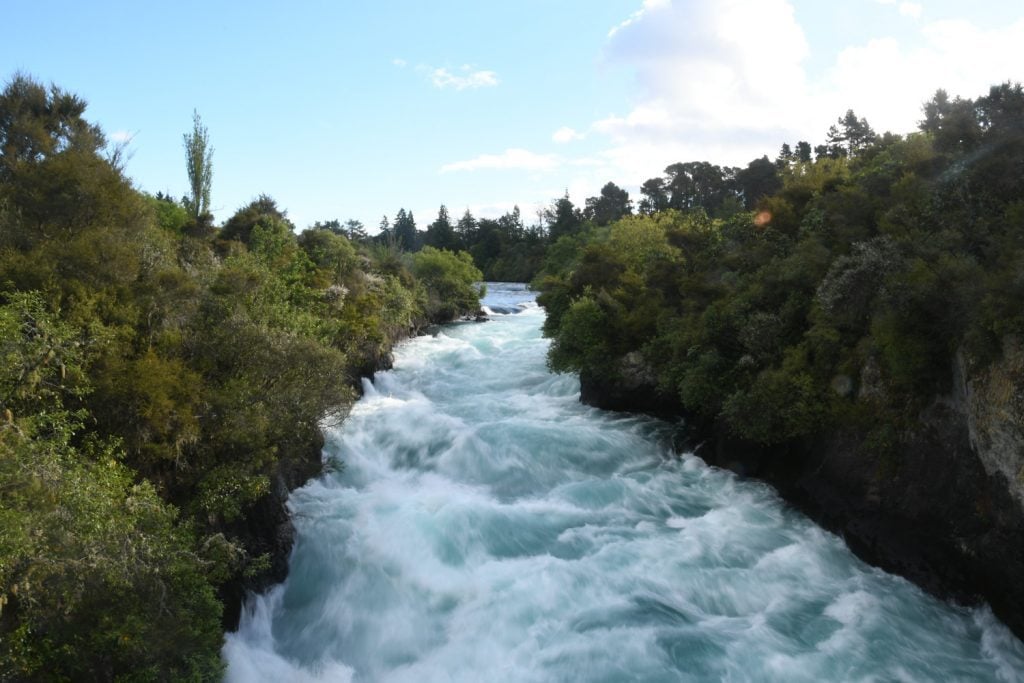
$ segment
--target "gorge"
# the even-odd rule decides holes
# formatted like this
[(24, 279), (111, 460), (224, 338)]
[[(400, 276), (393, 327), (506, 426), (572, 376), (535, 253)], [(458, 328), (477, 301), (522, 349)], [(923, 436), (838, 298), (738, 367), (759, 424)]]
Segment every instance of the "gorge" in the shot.
[(454, 324), (400, 346), (392, 371), (378, 373), (344, 424), (328, 431), (325, 456), (340, 465), (292, 494), (290, 505), (298, 534), (286, 583), (248, 601), (239, 631), (226, 637), (227, 680), (408, 680), (642, 680), (772, 679), (799, 680), (945, 679), (1010, 680), (1024, 668), (1024, 646), (985, 608), (958, 607), (938, 600), (907, 581), (863, 564), (841, 542), (781, 501), (769, 486), (709, 466), (677, 445), (678, 425), (642, 416), (606, 412), (580, 404), (577, 377), (550, 374), (544, 361), (549, 343), (540, 334), (543, 313), (522, 286), (491, 285), (485, 305), (518, 313), (494, 314), (488, 324)]

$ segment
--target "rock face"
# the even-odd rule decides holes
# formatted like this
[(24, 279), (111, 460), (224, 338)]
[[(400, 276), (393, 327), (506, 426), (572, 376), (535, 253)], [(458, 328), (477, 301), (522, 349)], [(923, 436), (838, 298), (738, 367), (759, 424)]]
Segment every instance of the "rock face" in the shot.
[(271, 490), (250, 509), (243, 518), (229, 526), (228, 533), (242, 542), (252, 557), (269, 556), (269, 564), (266, 570), (250, 576), (237, 577), (220, 587), (220, 597), (224, 605), (222, 622), (226, 630), (237, 629), (245, 596), (249, 592), (261, 592), (285, 579), (288, 572), (288, 563), (295, 536), (295, 531), (287, 506), (287, 500), (291, 491), (303, 485), (322, 471), (321, 450), (323, 445), (322, 441), (318, 444), (312, 444), (306, 458), (280, 461), (271, 481)]
[[(920, 416), (917, 430), (895, 455), (881, 455), (865, 446), (862, 433), (832, 433), (811, 441), (764, 447), (731, 437), (721, 425), (690, 422), (690, 443), (698, 443), (697, 452), (706, 462), (772, 483), (784, 498), (826, 528), (842, 536), (859, 557), (890, 572), (904, 576), (934, 594), (970, 605), (985, 600), (1018, 637), (1024, 638), (1024, 528), (1021, 471), (1024, 466), (1024, 444), (1021, 391), (1024, 386), (1024, 355), (1019, 344), (1009, 343), (1002, 359), (968, 381), (962, 373), (951, 395), (937, 398)], [(581, 401), (598, 407), (687, 416), (673, 399), (658, 407), (655, 386), (612, 385), (581, 375)]]
[[(288, 564), (295, 537), (295, 530), (287, 505), (287, 501), (291, 491), (302, 486), (324, 470), (321, 454), (323, 443), (322, 438), (318, 442), (309, 444), (309, 448), (302, 457), (280, 460), (271, 478), (271, 490), (245, 513), (243, 518), (225, 528), (226, 533), (242, 542), (252, 557), (267, 556), (270, 562), (265, 570), (248, 576), (238, 576), (222, 585), (219, 590), (219, 596), (224, 606), (222, 621), (225, 630), (232, 631), (237, 629), (245, 596), (250, 592), (259, 593), (285, 580), (288, 573)], [(394, 365), (393, 346), (404, 339), (413, 337), (427, 329), (427, 321), (418, 321), (404, 335), (369, 351), (352, 369), (348, 380), (357, 393), (362, 393), (362, 377), (372, 377), (377, 371), (388, 370)], [(489, 320), (485, 315), (481, 321), (482, 310), (475, 316), (478, 323)]]
[(668, 417), (679, 414), (683, 409), (677, 398), (658, 389), (655, 373), (643, 359), (639, 352), (632, 352), (623, 357), (618, 366), (615, 379), (608, 379), (603, 375), (599, 376), (586, 372), (581, 373), (581, 401), (586, 404), (610, 410), (644, 412), (664, 417)]
[[(242, 542), (252, 557), (267, 556), (270, 562), (265, 570), (248, 576), (238, 576), (222, 585), (219, 590), (219, 596), (224, 606), (222, 621), (225, 630), (232, 631), (237, 629), (245, 596), (250, 592), (259, 593), (285, 580), (288, 573), (288, 564), (295, 537), (295, 529), (286, 503), (291, 491), (302, 486), (323, 471), (322, 451), (323, 443), (322, 438), (315, 443), (311, 443), (302, 457), (280, 460), (271, 478), (271, 490), (247, 511), (242, 519), (228, 526), (225, 531)], [(383, 350), (355, 369), (349, 380), (357, 393), (362, 391), (361, 377), (372, 377), (376, 371), (391, 369), (394, 358), (389, 349)]]
[(1001, 474), (1005, 478), (1010, 492), (1020, 507), (1024, 508), (1024, 346), (1019, 338), (1008, 336), (1003, 341), (1002, 358), (978, 373), (971, 373), (964, 352), (957, 354), (957, 370), (958, 392), (965, 404), (971, 445), (989, 475)]

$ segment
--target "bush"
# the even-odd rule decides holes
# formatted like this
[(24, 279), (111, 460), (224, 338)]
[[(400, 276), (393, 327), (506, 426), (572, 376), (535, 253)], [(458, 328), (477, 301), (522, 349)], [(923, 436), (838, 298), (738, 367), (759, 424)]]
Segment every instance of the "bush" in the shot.
[(427, 294), (426, 315), (433, 322), (447, 322), (456, 318), (460, 315), (473, 313), (479, 309), (479, 299), (484, 293), (484, 287), (475, 285), (482, 279), (482, 273), (474, 266), (471, 256), (466, 252), (453, 253), (449, 251), (427, 246), (413, 255), (412, 273), (425, 289)]

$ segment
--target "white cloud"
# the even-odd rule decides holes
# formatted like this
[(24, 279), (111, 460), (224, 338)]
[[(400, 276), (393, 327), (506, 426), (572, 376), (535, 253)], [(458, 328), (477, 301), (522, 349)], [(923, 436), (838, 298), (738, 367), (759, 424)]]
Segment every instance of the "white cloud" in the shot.
[[(810, 46), (789, 0), (720, 0), (714, 3), (697, 3), (686, 0), (645, 0), (640, 10), (614, 28), (608, 40), (606, 62), (629, 70), (636, 77), (637, 92), (629, 105), (578, 128), (564, 126), (551, 134), (554, 144), (587, 138), (586, 156), (571, 157), (512, 149), (444, 165), (441, 172), (500, 169), (529, 171), (550, 190), (539, 195), (552, 201), (567, 189), (577, 206), (609, 180), (629, 190), (635, 201), (642, 180), (660, 174), (667, 165), (681, 161), (706, 160), (721, 164), (742, 165), (763, 154), (773, 156), (783, 142), (822, 142), (828, 126), (850, 107), (879, 131), (906, 133), (916, 129), (922, 103), (943, 87), (953, 96), (975, 97), (986, 92), (989, 85), (1007, 80), (1022, 80), (1020, 47), (1024, 42), (1024, 19), (988, 30), (966, 21), (903, 21), (879, 25), (875, 39), (843, 47), (810, 70)], [(915, 19), (927, 14), (921, 3), (877, 0)], [(474, 213), (497, 215), (508, 208), (474, 206)]]
[(673, 117), (667, 105), (660, 101), (656, 101), (638, 105), (626, 117), (612, 116), (596, 121), (591, 125), (594, 130), (620, 140), (635, 133), (649, 134), (658, 137), (663, 137), (665, 133), (671, 133), (674, 125)]
[(585, 135), (583, 135), (571, 127), (564, 126), (556, 130), (552, 135), (552, 140), (557, 143), (563, 144), (578, 140), (583, 139)]
[(408, 65), (407, 61), (401, 58), (395, 58), (391, 61), (393, 65), (399, 68), (404, 68)]
[(879, 4), (896, 6), (901, 15), (917, 19), (920, 18), (924, 10), (923, 5), (917, 2), (911, 2), (907, 1), (901, 2), (898, 0), (875, 0)]
[(902, 2), (899, 6), (899, 12), (901, 15), (910, 17), (916, 19), (920, 18), (923, 12), (923, 7), (920, 3), (910, 2)]
[(494, 170), (512, 170), (545, 171), (551, 170), (561, 165), (561, 161), (557, 156), (548, 154), (537, 154), (524, 149), (510, 148), (499, 154), (484, 154), (472, 159), (446, 164), (440, 168), (442, 173), (461, 171)]
[(1021, 78), (1021, 47), (1024, 43), (1024, 18), (1014, 23), (986, 31), (964, 20), (947, 20), (924, 24), (920, 30), (920, 41), (909, 46), (891, 38), (873, 40), (864, 45), (847, 48), (841, 52), (826, 84), (829, 97), (824, 99), (837, 110), (852, 107), (878, 130), (905, 132), (914, 129), (921, 115), (921, 105), (941, 87), (951, 94), (973, 98), (986, 93), (990, 85)]
[[(634, 71), (641, 94), (629, 112), (611, 115), (592, 124), (591, 131), (607, 136), (614, 146), (604, 154), (611, 167), (627, 163), (633, 176), (620, 182), (634, 182), (654, 175), (671, 162), (695, 158), (736, 165), (773, 150), (805, 128), (810, 114), (796, 105), (809, 95), (803, 65), (809, 50), (803, 31), (797, 23), (792, 6), (785, 0), (723, 0), (713, 3), (647, 0), (641, 10), (611, 31), (607, 58)], [(638, 165), (647, 168), (637, 179)]]
[(608, 36), (612, 37), (620, 31), (641, 20), (648, 14), (655, 11), (669, 7), (671, 4), (671, 0), (644, 0), (642, 8), (634, 13), (628, 18), (610, 30)]
[(494, 71), (486, 70), (475, 70), (471, 65), (464, 65), (454, 72), (444, 67), (435, 68), (421, 65), (418, 69), (426, 72), (434, 86), (441, 89), (450, 88), (457, 90), (471, 89), (497, 86), (499, 82), (497, 75)]
[(108, 135), (109, 139), (113, 142), (122, 144), (131, 142), (130, 141), (137, 135), (128, 131), (119, 130)]
[[(850, 107), (878, 130), (905, 133), (916, 129), (922, 103), (943, 87), (952, 95), (976, 97), (1001, 80), (1021, 80), (1021, 47), (1024, 43), (1024, 20), (987, 30), (965, 21), (947, 21), (904, 25), (893, 39), (890, 27), (879, 26), (879, 38), (841, 49), (833, 62), (808, 73), (809, 45), (789, 0), (720, 0), (712, 4), (678, 0), (647, 0), (641, 9), (611, 31), (606, 54), (610, 62), (633, 71), (639, 88), (637, 97), (627, 111), (614, 113), (590, 124), (590, 140), (604, 135), (608, 147), (594, 156), (593, 177), (605, 176), (622, 185), (638, 184), (676, 161), (703, 160), (738, 166), (764, 154), (773, 156), (783, 142), (821, 142), (829, 125)], [(921, 3), (893, 0), (876, 0), (914, 18), (925, 12)]]

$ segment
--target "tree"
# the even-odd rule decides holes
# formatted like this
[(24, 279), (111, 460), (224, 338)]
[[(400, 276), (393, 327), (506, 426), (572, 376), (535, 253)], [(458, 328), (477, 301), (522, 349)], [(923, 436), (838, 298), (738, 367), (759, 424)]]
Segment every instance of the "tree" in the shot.
[(474, 262), (480, 265), (482, 270), (490, 270), (491, 265), (498, 259), (502, 251), (504, 229), (497, 219), (479, 219), (474, 242), (470, 249)]
[(812, 159), (812, 148), (809, 142), (805, 141), (798, 141), (795, 154), (798, 161), (803, 162), (810, 162)]
[(360, 221), (355, 219), (349, 219), (345, 221), (344, 234), (351, 242), (360, 242), (365, 241), (368, 237), (364, 224)]
[(702, 208), (710, 214), (720, 207), (727, 198), (734, 194), (734, 181), (735, 169), (728, 167), (724, 168), (703, 161), (699, 162), (676, 163), (665, 168), (667, 179), (667, 188), (670, 193), (669, 208), (681, 210)]
[(785, 168), (795, 160), (795, 155), (788, 143), (783, 143), (775, 162), (776, 166), (780, 168)]
[(456, 225), (456, 232), (464, 245), (469, 246), (475, 240), (477, 227), (477, 221), (471, 213), (468, 207)]
[(847, 144), (847, 152), (850, 157), (857, 156), (865, 149), (877, 141), (877, 135), (864, 117), (858, 119), (851, 108), (840, 121)]
[(428, 226), (424, 240), (425, 244), (440, 249), (444, 249), (455, 251), (459, 249), (458, 238), (455, 232), (455, 229), (451, 222), (448, 211), (445, 205), (441, 205), (437, 219)]
[(922, 108), (924, 115), (924, 119), (919, 122), (919, 127), (922, 131), (934, 134), (939, 132), (942, 127), (943, 121), (949, 114), (952, 108), (951, 102), (947, 92), (943, 89), (938, 89), (931, 100), (925, 103)]
[(522, 240), (525, 231), (519, 207), (515, 205), (512, 212), (507, 212), (498, 219), (498, 223), (501, 229), (501, 236), (505, 242), (517, 242)]
[(827, 155), (832, 158), (854, 157), (877, 140), (877, 136), (864, 117), (858, 119), (853, 110), (849, 109), (844, 116), (839, 118), (835, 124), (829, 128), (826, 141)]
[(332, 284), (343, 282), (344, 278), (357, 268), (358, 262), (355, 250), (344, 234), (314, 227), (305, 231), (298, 236), (297, 242), (313, 263), (321, 272), (327, 276)]
[(87, 104), (85, 100), (51, 85), (48, 89), (28, 76), (17, 72), (0, 95), (0, 181), (8, 180), (16, 167), (22, 163), (38, 164), (55, 155), (70, 151), (97, 153), (105, 144), (105, 139), (99, 127), (86, 121), (83, 117)]
[(612, 182), (608, 182), (601, 190), (600, 196), (588, 198), (586, 202), (586, 216), (600, 226), (607, 225), (632, 214), (632, 202), (627, 191), (619, 187)]
[(639, 201), (638, 209), (641, 214), (651, 215), (669, 208), (669, 200), (667, 192), (666, 181), (662, 178), (651, 178), (644, 182), (641, 188), (641, 193), (645, 198)]
[(326, 230), (335, 233), (335, 234), (345, 236), (345, 232), (340, 221), (336, 219), (332, 219), (327, 221), (316, 221), (310, 229), (313, 230)]
[(253, 230), (261, 221), (284, 225), (289, 232), (294, 231), (294, 227), (286, 216), (286, 212), (279, 209), (274, 199), (265, 194), (261, 194), (258, 198), (239, 210), (225, 223), (220, 235), (223, 240), (237, 240), (249, 245), (251, 241)]
[(199, 222), (201, 216), (209, 212), (212, 177), (212, 159), (213, 149), (209, 142), (208, 132), (198, 113), (193, 111), (193, 131), (183, 135), (183, 141), (186, 154), (187, 172), (189, 180), (191, 194), (187, 197), (186, 206), (194, 218)]
[(562, 236), (575, 234), (580, 231), (583, 225), (583, 216), (581, 211), (575, 207), (569, 198), (567, 189), (564, 196), (556, 200), (552, 206), (545, 210), (544, 216), (548, 224), (548, 232), (551, 242), (557, 241)]
[(847, 157), (846, 138), (837, 125), (831, 125), (827, 132), (823, 155), (829, 158), (836, 159)]
[(406, 212), (403, 207), (395, 216), (393, 231), (397, 242), (400, 248), (406, 251), (415, 251), (419, 246), (419, 238), (414, 218), (412, 212)]
[[(763, 197), (775, 194), (782, 188), (782, 182), (779, 177), (777, 165), (768, 160), (767, 155), (750, 162), (747, 167), (738, 172), (736, 176), (737, 183), (743, 196), (744, 205), (747, 210), (753, 209), (757, 201)], [(792, 159), (791, 155), (786, 159)]]
[(426, 246), (413, 256), (412, 265), (413, 274), (427, 290), (426, 313), (431, 320), (438, 323), (447, 322), (460, 315), (474, 313), (479, 307), (479, 299), (484, 293), (484, 288), (475, 284), (482, 279), (482, 272), (474, 266), (472, 257), (466, 252), (453, 253), (447, 250), (436, 249), (430, 246)]

